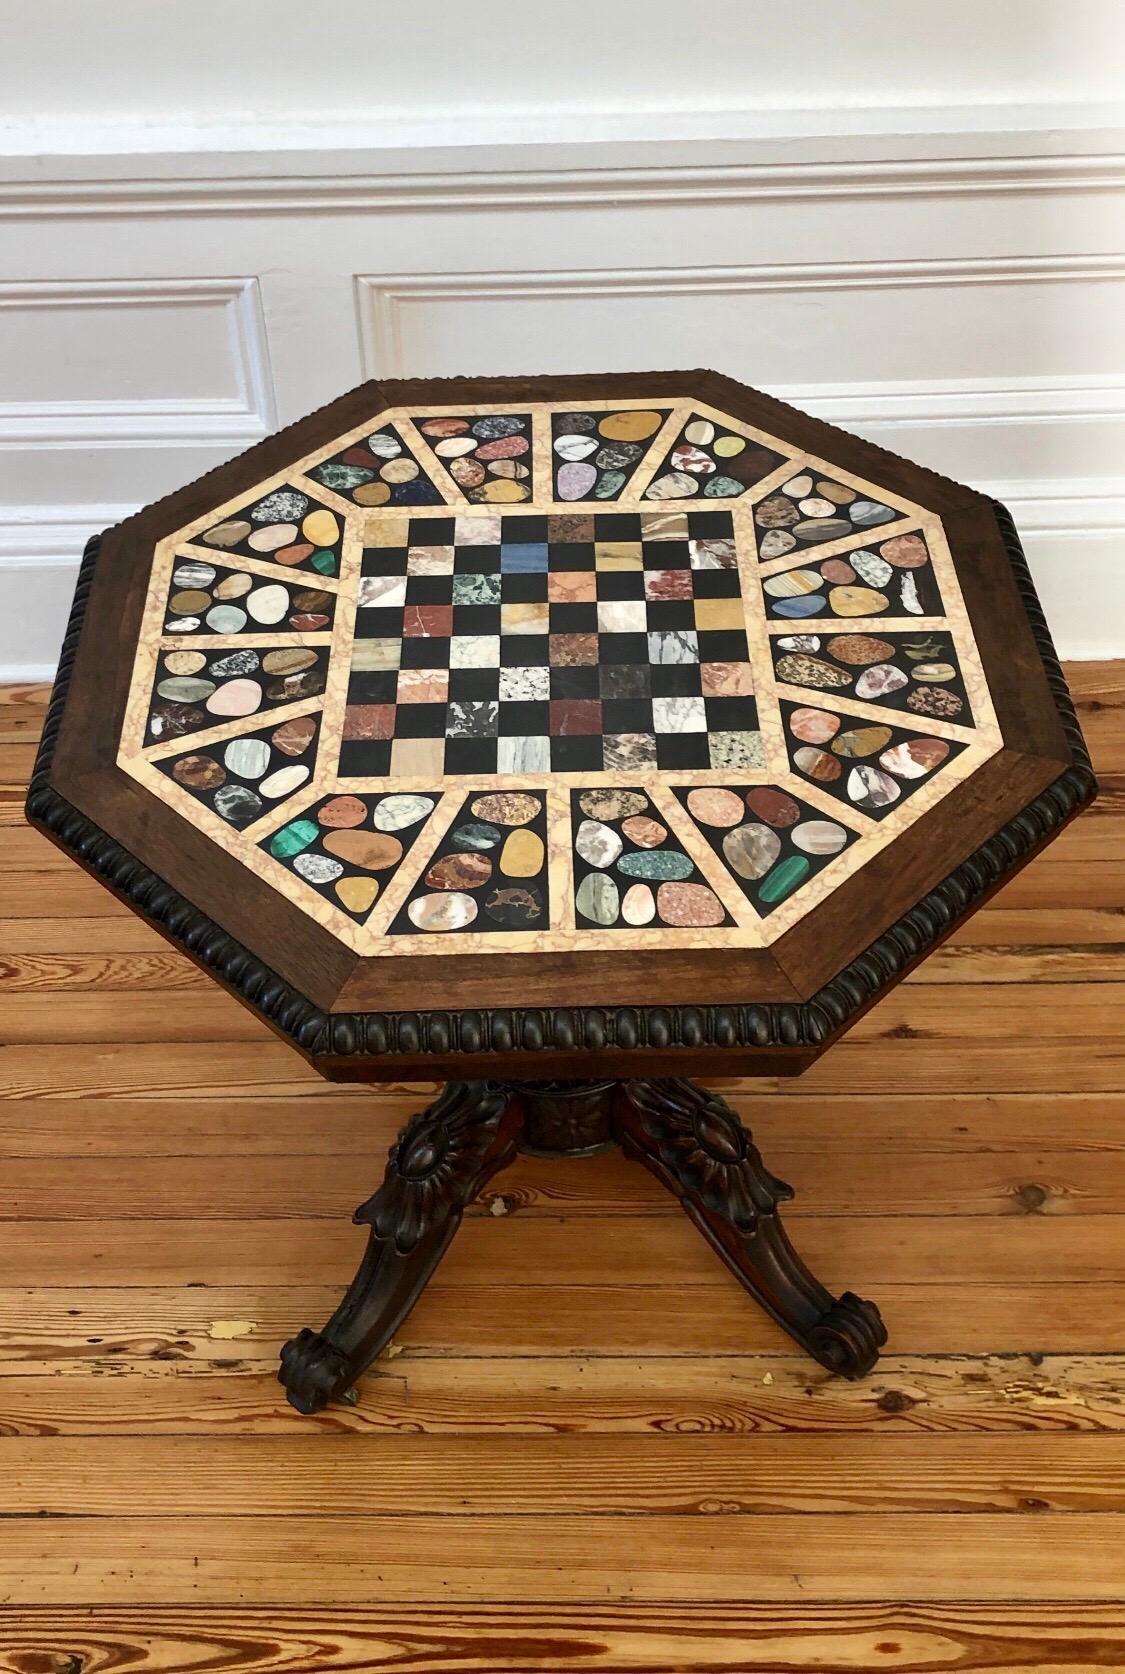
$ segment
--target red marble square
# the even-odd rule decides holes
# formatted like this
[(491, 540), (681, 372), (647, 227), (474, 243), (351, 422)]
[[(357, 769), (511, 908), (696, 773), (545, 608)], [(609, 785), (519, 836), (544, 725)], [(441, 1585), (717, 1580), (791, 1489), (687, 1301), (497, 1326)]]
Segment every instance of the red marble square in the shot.
[(346, 706), (343, 733), (344, 739), (390, 739), (394, 733), (396, 706), (392, 704), (360, 704)]
[(403, 637), (434, 637), (451, 638), (453, 622), (453, 605), (414, 604), (405, 606), (403, 614)]
[(600, 735), (602, 731), (602, 706), (600, 700), (567, 699), (563, 700), (552, 700), (550, 704), (550, 731), (553, 736)]
[(597, 633), (581, 634), (554, 634), (550, 635), (549, 658), (551, 664), (557, 666), (596, 666), (599, 661), (599, 643)]
[(644, 578), (645, 595), (648, 600), (678, 600), (693, 598), (693, 573), (688, 567), (647, 571)]

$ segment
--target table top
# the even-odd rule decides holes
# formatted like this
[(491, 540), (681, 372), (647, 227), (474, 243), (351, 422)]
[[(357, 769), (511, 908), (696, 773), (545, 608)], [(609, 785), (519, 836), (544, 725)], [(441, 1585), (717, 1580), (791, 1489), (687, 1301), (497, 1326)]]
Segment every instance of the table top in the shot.
[[(100, 628), (85, 615), (76, 635), (81, 696), (71, 698), (53, 784), (211, 920), (328, 1013), (423, 1006), (803, 1002), (1073, 763), (1072, 751), (994, 507), (982, 498), (715, 375), (366, 386), (116, 530), (91, 582)], [(113, 794), (65, 791), (111, 758)]]

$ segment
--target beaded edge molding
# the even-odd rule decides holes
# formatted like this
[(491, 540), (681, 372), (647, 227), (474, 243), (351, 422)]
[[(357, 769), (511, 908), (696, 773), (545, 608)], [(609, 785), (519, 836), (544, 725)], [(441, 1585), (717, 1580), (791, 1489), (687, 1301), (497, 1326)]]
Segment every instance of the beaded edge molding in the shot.
[(309, 1059), (440, 1055), (618, 1049), (821, 1049), (890, 984), (899, 978), (1055, 831), (1095, 797), (1097, 788), (1088, 753), (1013, 520), (1003, 504), (991, 502), (1071, 753), (1071, 766), (805, 1003), (696, 1006), (548, 1007), (326, 1014), (50, 787), (50, 770), (102, 536), (91, 536), (85, 550), (26, 805), (28, 822), (44, 831), (160, 930), (256, 1009)]

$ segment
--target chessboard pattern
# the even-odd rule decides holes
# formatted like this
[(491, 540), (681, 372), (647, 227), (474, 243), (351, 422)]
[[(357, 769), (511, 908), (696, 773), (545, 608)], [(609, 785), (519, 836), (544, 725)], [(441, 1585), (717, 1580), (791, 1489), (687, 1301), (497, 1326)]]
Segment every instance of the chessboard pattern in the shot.
[(410, 518), (403, 542), (365, 550), (357, 598), (355, 641), (340, 755), (341, 777), (702, 768), (760, 764), (762, 757), (731, 513), (701, 510), (674, 519), (642, 513)]
[(426, 953), (446, 945), (482, 953), (622, 946), (767, 947), (996, 751), (1000, 736), (940, 518), (833, 464), (690, 399), (615, 400), (599, 402), (384, 410), (158, 544), (118, 759), (127, 772), (358, 953)]

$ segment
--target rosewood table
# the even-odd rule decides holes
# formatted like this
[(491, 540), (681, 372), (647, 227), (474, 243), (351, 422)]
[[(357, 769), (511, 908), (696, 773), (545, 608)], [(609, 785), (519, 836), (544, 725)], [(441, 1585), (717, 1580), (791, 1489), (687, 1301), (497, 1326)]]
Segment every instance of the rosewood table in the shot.
[(735, 1277), (818, 1362), (851, 1378), (870, 1370), (886, 1334), (873, 1302), (830, 1294), (794, 1253), (777, 1212), (791, 1190), (771, 1174), (732, 1109), (687, 1076), (798, 1074), (1093, 797), (1094, 779), (1011, 520), (1000, 505), (714, 373), (366, 384), (88, 544), (28, 807), (29, 818), (334, 1080), (446, 1079), (444, 1091), (402, 1131), (380, 1186), (355, 1216), (370, 1229), (366, 1253), (342, 1304), (321, 1331), (302, 1330), (284, 1347), (280, 1377), (295, 1408), (308, 1413), (347, 1391), (409, 1311), (454, 1235), (467, 1202), (521, 1149), (572, 1155), (616, 1142), (667, 1186)]

